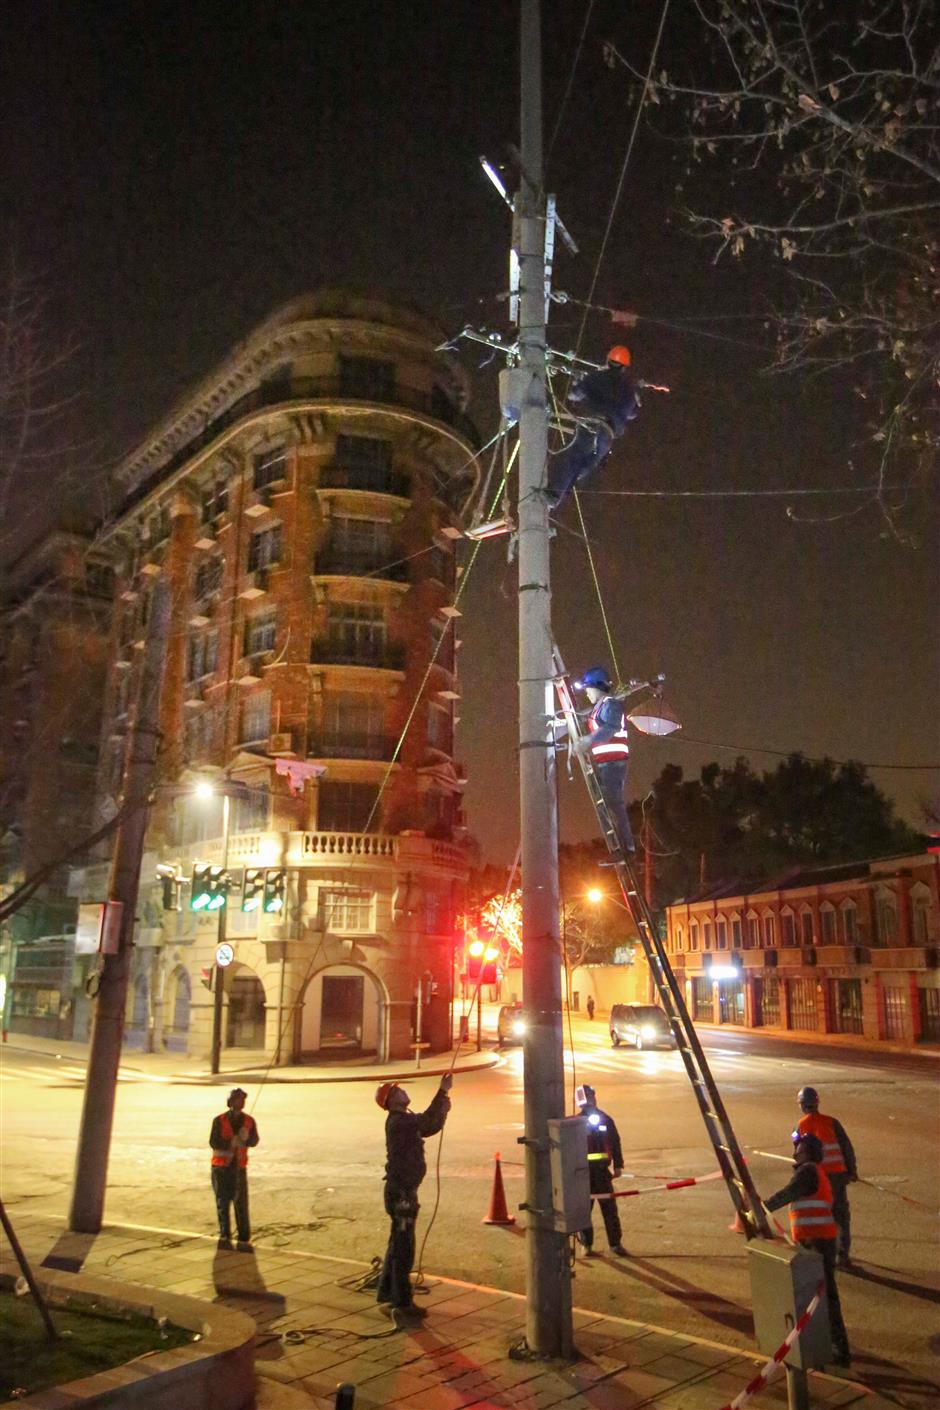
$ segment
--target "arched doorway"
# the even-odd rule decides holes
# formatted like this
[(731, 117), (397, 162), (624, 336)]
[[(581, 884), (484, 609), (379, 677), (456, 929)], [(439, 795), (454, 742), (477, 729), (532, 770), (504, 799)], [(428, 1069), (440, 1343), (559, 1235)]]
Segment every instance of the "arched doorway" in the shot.
[(131, 999), (130, 1015), (125, 1034), (125, 1045), (134, 1048), (145, 1047), (148, 1028), (150, 988), (148, 973), (141, 971), (135, 978)]
[(246, 966), (238, 965), (230, 970), (225, 980), (226, 1017), (224, 1046), (232, 1048), (265, 1049), (265, 991), (259, 979)]
[(167, 1019), (164, 1030), (164, 1045), (167, 1050), (177, 1052), (187, 1052), (190, 1021), (191, 997), (191, 982), (189, 974), (182, 966), (178, 966), (171, 975), (169, 1002), (167, 1009)]
[(347, 1056), (378, 1057), (384, 1045), (383, 1022), (384, 992), (378, 980), (368, 971), (352, 965), (333, 965), (319, 972), (310, 979), (305, 991), (300, 1016), (299, 1053), (301, 1058), (329, 1059)]

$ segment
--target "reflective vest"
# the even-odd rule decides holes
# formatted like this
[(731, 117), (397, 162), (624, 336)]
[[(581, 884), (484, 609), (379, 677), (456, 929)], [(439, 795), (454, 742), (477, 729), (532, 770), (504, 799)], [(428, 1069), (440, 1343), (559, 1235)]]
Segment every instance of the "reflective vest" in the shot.
[[(597, 762), (623, 761), (629, 757), (629, 737), (625, 722), (622, 718), (621, 726), (609, 740), (591, 747), (592, 758)], [(602, 727), (598, 717), (600, 709), (610, 697), (605, 697), (594, 706), (587, 720), (587, 727), (590, 734), (597, 732)]]
[(821, 1239), (837, 1239), (837, 1228), (832, 1215), (832, 1191), (828, 1177), (821, 1166), (814, 1166), (818, 1180), (816, 1193), (812, 1196), (795, 1200), (790, 1204), (790, 1230), (792, 1239), (798, 1243)]
[[(232, 1150), (225, 1151), (213, 1150), (211, 1162), (212, 1167), (225, 1167), (231, 1164), (236, 1152)], [(226, 1112), (220, 1118), (220, 1129), (223, 1139), (229, 1143), (233, 1140), (235, 1133), (229, 1116)], [(248, 1161), (248, 1149), (246, 1145), (242, 1145), (237, 1148), (237, 1165), (242, 1168), (247, 1167)], [(242, 1130), (248, 1135), (255, 1129), (255, 1122), (251, 1116), (244, 1114)]]
[(799, 1135), (811, 1134), (819, 1139), (823, 1148), (823, 1156), (822, 1167), (827, 1175), (847, 1173), (847, 1169), (837, 1137), (832, 1119), (817, 1112), (803, 1115), (798, 1124)]

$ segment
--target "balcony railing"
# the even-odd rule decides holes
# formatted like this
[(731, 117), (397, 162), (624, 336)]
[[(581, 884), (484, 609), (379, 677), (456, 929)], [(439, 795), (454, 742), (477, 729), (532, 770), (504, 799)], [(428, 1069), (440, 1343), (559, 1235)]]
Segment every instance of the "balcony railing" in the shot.
[(343, 665), (393, 670), (403, 670), (405, 662), (405, 650), (403, 645), (397, 643), (383, 644), (335, 642), (327, 639), (319, 639), (312, 642), (310, 659), (312, 664)]
[(329, 733), (314, 737), (307, 753), (313, 758), (335, 758), (389, 761), (394, 751), (396, 741), (392, 738), (362, 733)]
[(389, 549), (386, 554), (370, 553), (355, 553), (339, 547), (328, 545), (316, 555), (312, 571), (314, 575), (369, 577), (377, 580), (407, 582), (409, 578), (408, 563), (404, 561), (388, 561), (402, 557), (397, 550)]
[(263, 383), (249, 391), (216, 417), (141, 483), (124, 502), (122, 512), (129, 510), (176, 469), (184, 465), (228, 428), (257, 410), (292, 401), (332, 401), (357, 400), (399, 407), (429, 416), (453, 428), (473, 447), (479, 446), (480, 438), (474, 423), (439, 391), (432, 393), (395, 384), (372, 388), (339, 377), (308, 377)]
[(410, 497), (410, 484), (406, 475), (382, 467), (363, 465), (359, 466), (336, 463), (320, 469), (319, 488), (334, 488), (385, 494), (405, 498)]
[(397, 837), (376, 833), (306, 832), (301, 835), (301, 853), (304, 858), (317, 857), (336, 858), (346, 860), (361, 859), (368, 861), (377, 858), (395, 858), (398, 844)]

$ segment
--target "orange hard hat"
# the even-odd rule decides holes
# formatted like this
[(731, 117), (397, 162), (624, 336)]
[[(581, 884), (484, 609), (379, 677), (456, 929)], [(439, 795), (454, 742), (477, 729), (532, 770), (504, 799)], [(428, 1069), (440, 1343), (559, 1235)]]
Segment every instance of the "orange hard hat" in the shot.
[(387, 1109), (387, 1102), (390, 1095), (391, 1091), (400, 1085), (398, 1082), (391, 1081), (380, 1084), (375, 1093), (375, 1100), (378, 1106), (383, 1109)]
[(609, 350), (607, 357), (608, 363), (616, 363), (625, 366), (630, 366), (632, 362), (630, 350), (624, 345), (616, 345)]

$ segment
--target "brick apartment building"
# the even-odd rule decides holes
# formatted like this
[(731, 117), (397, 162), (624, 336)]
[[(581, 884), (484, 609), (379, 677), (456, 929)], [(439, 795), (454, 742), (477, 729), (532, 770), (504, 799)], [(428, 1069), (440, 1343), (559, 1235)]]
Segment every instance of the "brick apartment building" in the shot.
[[(64, 853), (73, 842), (93, 829), (96, 773), (113, 591), (112, 572), (103, 554), (89, 551), (90, 539), (83, 532), (61, 529), (43, 535), (4, 569), (0, 619), (0, 894), (4, 895)], [(0, 1015), (5, 1028), (57, 1037), (70, 1036), (77, 975), (74, 970), (74, 903), (67, 898), (65, 867), (58, 869), (0, 930)]]
[[(461, 806), (464, 777), (453, 759), (458, 688), (453, 600), (458, 572), (450, 528), (469, 483), (476, 435), (464, 412), (467, 388), (450, 362), (433, 351), (442, 334), (416, 312), (329, 290), (297, 299), (261, 325), (157, 427), (116, 472), (122, 507), (97, 538), (114, 565), (116, 584), (98, 778), (99, 807), (106, 812), (118, 801), (153, 586), (161, 578), (171, 590), (172, 620), (162, 699), (161, 780), (147, 838), (127, 1021), (128, 1042), (205, 1056), (210, 1046), (212, 996), (202, 982), (214, 964), (219, 916), (189, 909), (193, 864), (225, 864), (237, 881), (244, 868), (286, 871), (286, 904), (282, 913), (243, 910), (237, 889), (226, 906), (227, 937), (236, 952), (224, 982), (223, 1046), (263, 1050), (277, 1062), (348, 1052), (399, 1058), (413, 1051), (416, 988), (423, 976), (422, 1037), (438, 1049), (449, 1045), (454, 914), (462, 905), (468, 864)], [(93, 933), (108, 874), (105, 860), (73, 873), (72, 890), (81, 902), (78, 939)], [(180, 911), (163, 909), (156, 864), (176, 865), (184, 879)], [(289, 777), (291, 763), (322, 764), (322, 778)], [(223, 844), (223, 795), (230, 794), (228, 853)], [(208, 779), (217, 791), (206, 801), (194, 790)]]
[(722, 887), (705, 896), (667, 908), (667, 946), (694, 1020), (754, 1028), (852, 1034), (909, 1045), (922, 1041), (940, 1042), (940, 855), (924, 854), (801, 870), (761, 889), (742, 894), (739, 885)]

